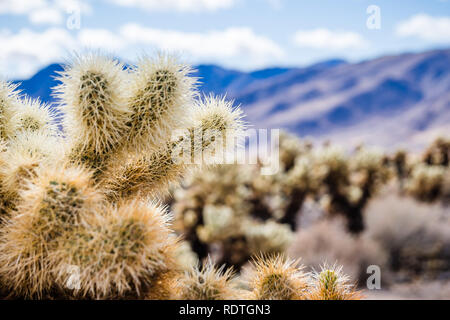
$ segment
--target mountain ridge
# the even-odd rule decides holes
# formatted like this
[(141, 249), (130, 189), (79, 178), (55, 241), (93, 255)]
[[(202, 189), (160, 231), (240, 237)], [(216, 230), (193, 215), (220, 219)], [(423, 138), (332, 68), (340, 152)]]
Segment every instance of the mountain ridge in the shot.
[[(337, 58), (301, 68), (270, 68), (249, 72), (228, 69), (215, 65), (198, 65), (192, 76), (200, 78), (199, 89), (207, 94), (213, 93), (227, 96), (243, 107), (248, 121), (256, 128), (282, 128), (302, 136), (309, 136), (314, 140), (330, 140), (349, 145), (363, 143), (379, 145), (388, 148), (396, 148), (400, 147), (413, 148), (424, 144), (438, 134), (449, 135), (450, 131), (447, 127), (450, 122), (450, 48), (419, 53), (409, 53), (387, 56), (351, 64)], [(63, 68), (58, 64), (52, 64), (42, 69), (29, 79), (21, 82), (20, 89), (33, 97), (39, 97), (46, 102), (54, 102), (50, 88), (58, 84), (53, 77)]]

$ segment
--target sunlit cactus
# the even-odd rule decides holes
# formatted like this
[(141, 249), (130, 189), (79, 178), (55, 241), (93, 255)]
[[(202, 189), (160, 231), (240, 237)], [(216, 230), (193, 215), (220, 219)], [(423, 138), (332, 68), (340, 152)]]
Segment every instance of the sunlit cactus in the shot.
[(132, 70), (126, 91), (127, 93), (126, 104), (132, 112), (130, 119), (127, 123), (128, 131), (126, 138), (129, 147), (133, 149), (155, 148), (169, 136), (174, 128), (184, 127), (190, 121), (186, 121), (186, 115), (189, 111), (186, 106), (192, 104), (195, 93), (195, 79), (187, 76), (193, 71), (188, 67), (178, 62), (174, 57), (169, 55), (160, 54), (157, 58), (142, 57)]
[(84, 164), (95, 169), (101, 168), (101, 164), (106, 160), (108, 153), (116, 149), (122, 140), (127, 129), (127, 122), (130, 118), (131, 111), (125, 101), (123, 87), (127, 78), (122, 64), (116, 60), (97, 54), (92, 53), (87, 55), (75, 57), (72, 63), (67, 65), (58, 79), (61, 83), (55, 90), (56, 96), (59, 100), (65, 115), (64, 128), (70, 138), (73, 145), (73, 152), (71, 156), (76, 163)]
[(448, 178), (450, 170), (450, 139), (441, 137), (435, 140), (425, 151), (422, 155), (412, 154), (408, 155), (414, 160), (408, 162), (406, 172), (403, 177), (398, 177), (400, 185), (402, 191), (420, 201), (427, 202), (443, 201), (445, 203), (449, 199), (448, 184)]
[(325, 181), (343, 181), (345, 182), (348, 177), (349, 168), (345, 153), (341, 147), (332, 145), (326, 145), (326, 146), (313, 150), (313, 155), (312, 153), (314, 163), (316, 166), (316, 170), (314, 170), (314, 174), (316, 178)]
[(201, 267), (195, 267), (188, 271), (180, 280), (178, 285), (179, 289), (179, 299), (188, 300), (233, 300), (238, 298), (238, 291), (234, 282), (232, 269), (225, 270), (224, 266), (216, 268), (210, 259), (208, 259), (206, 263)]
[(214, 162), (216, 146), (221, 146), (226, 139), (233, 140), (224, 147), (233, 148), (237, 144), (233, 141), (238, 138), (243, 129), (241, 110), (233, 108), (231, 104), (222, 99), (211, 97), (199, 102), (192, 110), (192, 124), (185, 130), (181, 130), (181, 135), (174, 139), (170, 138), (152, 153), (130, 158), (123, 164), (111, 167), (111, 172), (106, 172), (103, 184), (109, 198), (115, 200), (122, 198), (127, 198), (139, 195), (153, 195), (163, 193), (167, 190), (170, 184), (178, 181), (187, 170), (199, 164), (210, 164)]
[(53, 136), (49, 136), (41, 131), (31, 132), (24, 131), (19, 133), (13, 138), (8, 141), (8, 145), (4, 147), (4, 151), (0, 153), (0, 159), (3, 164), (0, 167), (0, 176), (2, 183), (0, 189), (2, 193), (8, 200), (12, 200), (17, 197), (18, 192), (25, 187), (27, 180), (34, 177), (38, 168), (44, 166), (52, 166), (64, 159), (65, 153), (65, 147), (60, 138)]
[(17, 111), (20, 106), (19, 96), (19, 92), (17, 90), (18, 85), (3, 81), (0, 80), (0, 139), (6, 140), (14, 134), (14, 128), (11, 124), (11, 119)]
[(85, 215), (96, 208), (101, 202), (100, 194), (93, 187), (90, 182), (90, 173), (81, 168), (66, 168), (61, 167), (52, 169), (43, 168), (37, 174), (20, 193), (20, 200), (17, 205), (17, 211), (1, 229), (0, 253), (0, 276), (2, 285), (6, 286), (11, 290), (11, 294), (28, 298), (40, 298), (44, 297), (57, 288), (53, 272), (60, 262), (60, 255), (73, 228), (79, 224)]
[(235, 224), (238, 222), (234, 218), (232, 209), (226, 206), (221, 206), (206, 204), (203, 209), (203, 225), (197, 227), (197, 233), (202, 242), (208, 243), (231, 237), (236, 234), (236, 231), (239, 230), (239, 226)]
[(257, 300), (305, 300), (308, 290), (308, 279), (307, 274), (303, 272), (303, 266), (299, 266), (299, 261), (292, 260), (283, 255), (273, 255), (271, 256), (259, 256), (255, 258), (250, 273), (248, 281), (248, 285), (252, 292), (251, 297)]
[(21, 100), (21, 103), (17, 109), (9, 122), (9, 127), (8, 131), (14, 136), (17, 132), (38, 132), (49, 135), (58, 135), (58, 130), (54, 115), (49, 105), (42, 103), (37, 99), (32, 99), (26, 98)]
[(357, 291), (354, 284), (350, 282), (350, 279), (342, 271), (342, 267), (334, 265), (333, 266), (323, 265), (320, 271), (313, 272), (311, 282), (311, 286), (306, 299), (313, 300), (358, 300), (362, 298), (361, 292)]
[(70, 275), (68, 266), (76, 266), (79, 270), (79, 288), (72, 289), (72, 294), (76, 297), (87, 297), (100, 299), (109, 298), (132, 297), (137, 298), (144, 297), (154, 278), (159, 273), (163, 273), (173, 269), (173, 254), (176, 247), (176, 238), (170, 238), (171, 231), (168, 226), (168, 216), (164, 209), (157, 205), (136, 200), (115, 206), (108, 206), (86, 218), (86, 225), (81, 225), (73, 229), (66, 242), (62, 244), (63, 248), (61, 259), (66, 263), (58, 265), (57, 276), (57, 282), (63, 287)]
[(295, 136), (288, 133), (282, 130), (280, 133), (279, 149), (280, 147), (280, 162), (283, 167), (283, 171), (289, 171), (295, 164), (299, 156), (303, 155), (309, 152), (312, 146), (309, 142), (304, 142), (299, 139)]

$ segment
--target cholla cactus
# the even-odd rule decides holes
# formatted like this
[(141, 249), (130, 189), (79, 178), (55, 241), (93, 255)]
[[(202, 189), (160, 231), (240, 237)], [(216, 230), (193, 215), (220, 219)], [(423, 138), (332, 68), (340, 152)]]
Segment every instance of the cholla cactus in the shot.
[(174, 265), (174, 251), (176, 247), (176, 238), (170, 237), (171, 231), (168, 226), (168, 215), (163, 208), (151, 203), (146, 203), (141, 200), (134, 200), (117, 206), (105, 207), (101, 213), (97, 212), (86, 217), (86, 225), (81, 225), (71, 232), (70, 236), (62, 244), (63, 248), (59, 258), (66, 263), (58, 266), (56, 271), (58, 284), (63, 287), (68, 278), (67, 267), (73, 265), (78, 267), (80, 272), (78, 281), (80, 288), (73, 290), (74, 296), (98, 298), (121, 298), (125, 297), (142, 298), (147, 294), (148, 287), (152, 284), (153, 277), (161, 273), (176, 269)]
[(95, 170), (101, 170), (111, 152), (117, 150), (127, 130), (127, 123), (131, 115), (131, 111), (125, 101), (123, 86), (127, 79), (123, 64), (115, 60), (96, 54), (75, 57), (72, 64), (66, 66), (58, 79), (62, 83), (55, 89), (55, 95), (59, 99), (65, 114), (64, 123), (64, 129), (67, 133), (73, 146), (70, 156), (71, 160), (77, 164), (82, 164)]
[(253, 268), (249, 276), (248, 285), (251, 290), (253, 299), (260, 300), (305, 300), (308, 290), (308, 276), (303, 272), (304, 266), (298, 266), (299, 261), (291, 260), (283, 255), (275, 255), (271, 256), (260, 256), (254, 259)]
[(415, 159), (410, 155), (411, 160), (407, 163), (405, 173), (402, 177), (398, 176), (401, 190), (406, 193), (412, 196), (419, 201), (430, 202), (441, 200), (445, 202), (448, 200), (448, 189), (446, 180), (449, 175), (450, 169), (450, 165), (449, 161), (450, 155), (450, 140), (442, 137), (435, 140), (427, 149), (420, 158), (417, 154)]
[(244, 225), (247, 230), (245, 234), (245, 237), (248, 243), (249, 251), (252, 255), (256, 255), (262, 252), (269, 254), (273, 253), (284, 252), (291, 243), (294, 235), (288, 224), (281, 224), (271, 220), (262, 223), (256, 223), (252, 221)]
[[(18, 108), (20, 108), (19, 93), (16, 89), (19, 85), (6, 82), (0, 80), (0, 125), (1, 129), (0, 133), (0, 137), (3, 141), (14, 135), (14, 128), (11, 124), (11, 120)], [(10, 131), (12, 127), (13, 131)]]
[(342, 267), (334, 265), (332, 266), (327, 266), (326, 264), (321, 267), (320, 273), (315, 271), (312, 273), (310, 289), (307, 296), (307, 299), (314, 300), (360, 300), (362, 297), (361, 293), (355, 289), (355, 285), (350, 282), (348, 277), (342, 273)]
[(21, 200), (17, 205), (17, 211), (1, 230), (0, 255), (0, 273), (3, 285), (7, 286), (12, 294), (29, 298), (41, 298), (57, 288), (53, 272), (59, 263), (59, 256), (62, 252), (64, 245), (70, 237), (72, 230), (86, 214), (101, 204), (101, 197), (99, 192), (94, 189), (90, 183), (90, 173), (82, 168), (66, 168), (62, 167), (54, 169), (43, 168), (36, 176), (28, 182), (27, 188), (22, 189), (20, 196)]
[(14, 135), (18, 132), (24, 131), (31, 132), (40, 132), (49, 135), (57, 135), (57, 124), (52, 110), (51, 110), (49, 105), (41, 103), (38, 99), (33, 100), (26, 97), (20, 104), (8, 123), (9, 127), (8, 132)]
[(431, 202), (439, 198), (441, 195), (444, 183), (444, 179), (446, 171), (445, 167), (437, 165), (418, 164), (414, 167), (405, 187), (406, 191), (413, 196), (418, 199), (422, 201)]
[[(171, 183), (180, 179), (183, 174), (196, 163), (192, 159), (196, 152), (202, 155), (201, 163), (211, 163), (207, 158), (217, 145), (221, 145), (220, 135), (239, 136), (242, 131), (241, 113), (239, 109), (233, 109), (231, 104), (223, 100), (211, 97), (201, 101), (192, 109), (192, 125), (185, 130), (182, 136), (174, 141), (170, 139), (152, 153), (130, 158), (125, 164), (111, 165), (111, 170), (107, 170), (103, 184), (109, 198), (113, 200), (132, 197), (141, 194), (153, 194), (165, 192)], [(219, 133), (213, 136), (217, 138), (212, 144), (210, 134)], [(233, 145), (228, 143), (228, 147)]]
[(346, 217), (348, 224), (348, 229), (352, 232), (358, 233), (362, 231), (364, 227), (362, 212), (370, 198), (387, 182), (390, 177), (390, 171), (385, 162), (385, 157), (380, 151), (363, 147), (358, 148), (353, 156), (347, 156), (342, 149), (330, 145), (313, 153), (313, 162), (316, 167), (313, 174), (319, 182), (318, 183), (321, 187), (320, 193), (324, 194), (324, 198), (325, 210), (333, 214), (341, 214)]
[(126, 98), (128, 107), (132, 111), (131, 116), (126, 125), (129, 129), (129, 134), (127, 138), (129, 146), (135, 149), (144, 149), (150, 147), (156, 147), (168, 137), (173, 129), (183, 127), (186, 117), (186, 110), (185, 106), (193, 103), (194, 89), (196, 79), (187, 76), (193, 71), (188, 67), (179, 63), (173, 57), (161, 54), (155, 60), (148, 57), (141, 58), (131, 72), (132, 81), (129, 82), (129, 87), (124, 90), (128, 93)]
[(445, 138), (441, 137), (435, 140), (426, 151), (423, 156), (423, 162), (429, 165), (438, 165), (446, 167), (450, 166), (450, 139)]
[(39, 131), (35, 132), (20, 132), (14, 138), (10, 139), (10, 143), (8, 147), (0, 153), (0, 157), (2, 164), (0, 167), (1, 191), (4, 197), (9, 201), (14, 201), (17, 197), (18, 192), (25, 187), (27, 180), (34, 177), (38, 168), (44, 166), (49, 166), (54, 165), (64, 158), (64, 153), (65, 147), (60, 138), (55, 136), (49, 136), (42, 132)]
[(182, 277), (179, 283), (179, 294), (178, 298), (185, 300), (233, 300), (238, 298), (238, 291), (234, 282), (233, 273), (232, 269), (224, 270), (225, 266), (216, 268), (211, 260), (209, 259), (203, 267), (197, 267), (193, 268)]
[[(49, 107), (19, 96), (12, 85), (2, 83), (0, 89), (0, 128), (1, 136), (0, 165), (2, 212), (9, 215), (1, 227), (0, 238), (0, 283), (7, 295), (28, 298), (136, 298), (159, 299), (177, 297), (176, 281), (186, 267), (179, 263), (178, 239), (171, 230), (166, 210), (147, 198), (163, 193), (187, 171), (200, 166), (185, 162), (200, 152), (209, 159), (215, 156), (214, 152), (230, 135), (232, 140), (241, 134), (243, 125), (241, 112), (224, 99), (211, 97), (193, 101), (195, 79), (188, 78), (189, 69), (168, 56), (152, 61), (145, 57), (130, 71), (117, 61), (98, 54), (90, 54), (74, 58), (74, 63), (66, 66), (59, 79), (61, 83), (56, 90), (64, 116), (64, 137), (55, 127)], [(170, 130), (184, 129), (182, 135), (172, 139)], [(195, 151), (187, 156), (178, 157), (179, 151)]]

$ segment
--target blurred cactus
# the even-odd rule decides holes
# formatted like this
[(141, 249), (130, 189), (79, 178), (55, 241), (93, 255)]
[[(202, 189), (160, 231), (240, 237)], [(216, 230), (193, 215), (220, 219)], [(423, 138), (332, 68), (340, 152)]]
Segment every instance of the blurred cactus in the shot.
[(450, 166), (450, 139), (446, 139), (442, 137), (440, 137), (435, 140), (425, 152), (423, 156), (423, 162), (429, 165), (438, 165), (446, 167)]
[(421, 163), (417, 165), (413, 168), (410, 176), (405, 186), (406, 191), (417, 199), (423, 201), (427, 202), (431, 202), (439, 198), (441, 195), (444, 183), (444, 179), (446, 168), (442, 166), (438, 165), (429, 165)]
[(175, 228), (188, 241), (201, 260), (213, 253), (215, 247), (219, 246), (221, 254), (214, 257), (218, 264), (233, 266), (238, 270), (253, 254), (283, 252), (289, 245), (296, 227), (296, 216), (305, 198), (313, 187), (313, 182), (309, 181), (309, 163), (302, 163), (298, 158), (308, 152), (310, 147), (292, 136), (283, 133), (280, 137), (280, 145), (281, 167), (279, 172), (272, 176), (261, 175), (260, 165), (225, 165), (190, 176), (183, 182), (183, 188), (176, 190), (172, 207), (175, 213)]
[(444, 201), (448, 201), (449, 197), (447, 182), (450, 170), (450, 165), (449, 161), (450, 155), (450, 140), (442, 137), (435, 139), (421, 156), (413, 154), (408, 154), (404, 151), (396, 153), (391, 159), (396, 169), (396, 174), (399, 184), (401, 192), (405, 193), (412, 196), (417, 200), (425, 202)]
[(359, 146), (353, 155), (346, 155), (342, 149), (334, 146), (326, 146), (312, 153), (314, 167), (313, 174), (320, 184), (319, 197), (321, 193), (323, 198), (322, 203), (326, 211), (332, 214), (340, 214), (346, 217), (349, 231), (356, 233), (360, 232), (364, 229), (363, 214), (364, 209), (370, 199), (390, 177), (390, 171), (385, 162), (384, 156), (380, 151)]
[(308, 143), (283, 132), (280, 136), (280, 169), (276, 174), (267, 176), (260, 174), (260, 165), (227, 165), (189, 176), (183, 183), (183, 188), (176, 190), (172, 208), (175, 213), (175, 229), (190, 243), (200, 260), (211, 254), (218, 264), (233, 266), (238, 270), (255, 254), (283, 253), (290, 244), (297, 226), (298, 215), (306, 198), (311, 197), (319, 200), (325, 210), (331, 214), (340, 214), (347, 218), (348, 229), (354, 232), (360, 232), (363, 228), (363, 211), (367, 203), (390, 177), (390, 172), (385, 157), (380, 151), (363, 147), (357, 149), (353, 155), (348, 155), (339, 147), (330, 145), (320, 148), (314, 148)]

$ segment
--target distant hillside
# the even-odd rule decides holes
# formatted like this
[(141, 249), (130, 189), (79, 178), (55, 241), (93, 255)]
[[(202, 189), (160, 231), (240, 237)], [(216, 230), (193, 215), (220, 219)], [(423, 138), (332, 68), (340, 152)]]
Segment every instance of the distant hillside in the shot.
[[(193, 76), (200, 77), (201, 85), (199, 89), (207, 93), (225, 94), (243, 106), (249, 122), (256, 128), (283, 128), (302, 136), (310, 136), (315, 139), (322, 140), (328, 139), (349, 145), (354, 145), (361, 142), (389, 147), (416, 147), (428, 142), (435, 135), (450, 133), (450, 50), (439, 50), (417, 54), (406, 54), (386, 57), (354, 64), (347, 63), (341, 60), (331, 60), (304, 68), (271, 68), (248, 73), (239, 71), (226, 69), (213, 65), (199, 65)], [(22, 81), (20, 89), (34, 97), (41, 97), (42, 101), (53, 102), (50, 89), (57, 84), (53, 78), (62, 68), (57, 64), (52, 64), (38, 72), (31, 79)]]
[[(323, 71), (302, 82), (293, 79), (301, 71), (295, 71), (270, 79), (261, 87), (255, 87), (236, 96), (237, 101), (249, 101), (245, 105), (247, 115), (256, 126), (274, 128), (282, 127), (299, 134), (335, 140), (348, 144), (355, 144), (362, 142), (390, 147), (408, 146), (412, 147), (421, 145), (437, 134), (450, 134), (450, 49), (416, 54), (408, 54), (386, 57), (354, 64), (341, 64)], [(254, 99), (253, 95), (261, 95), (267, 92), (271, 93), (259, 99)]]

